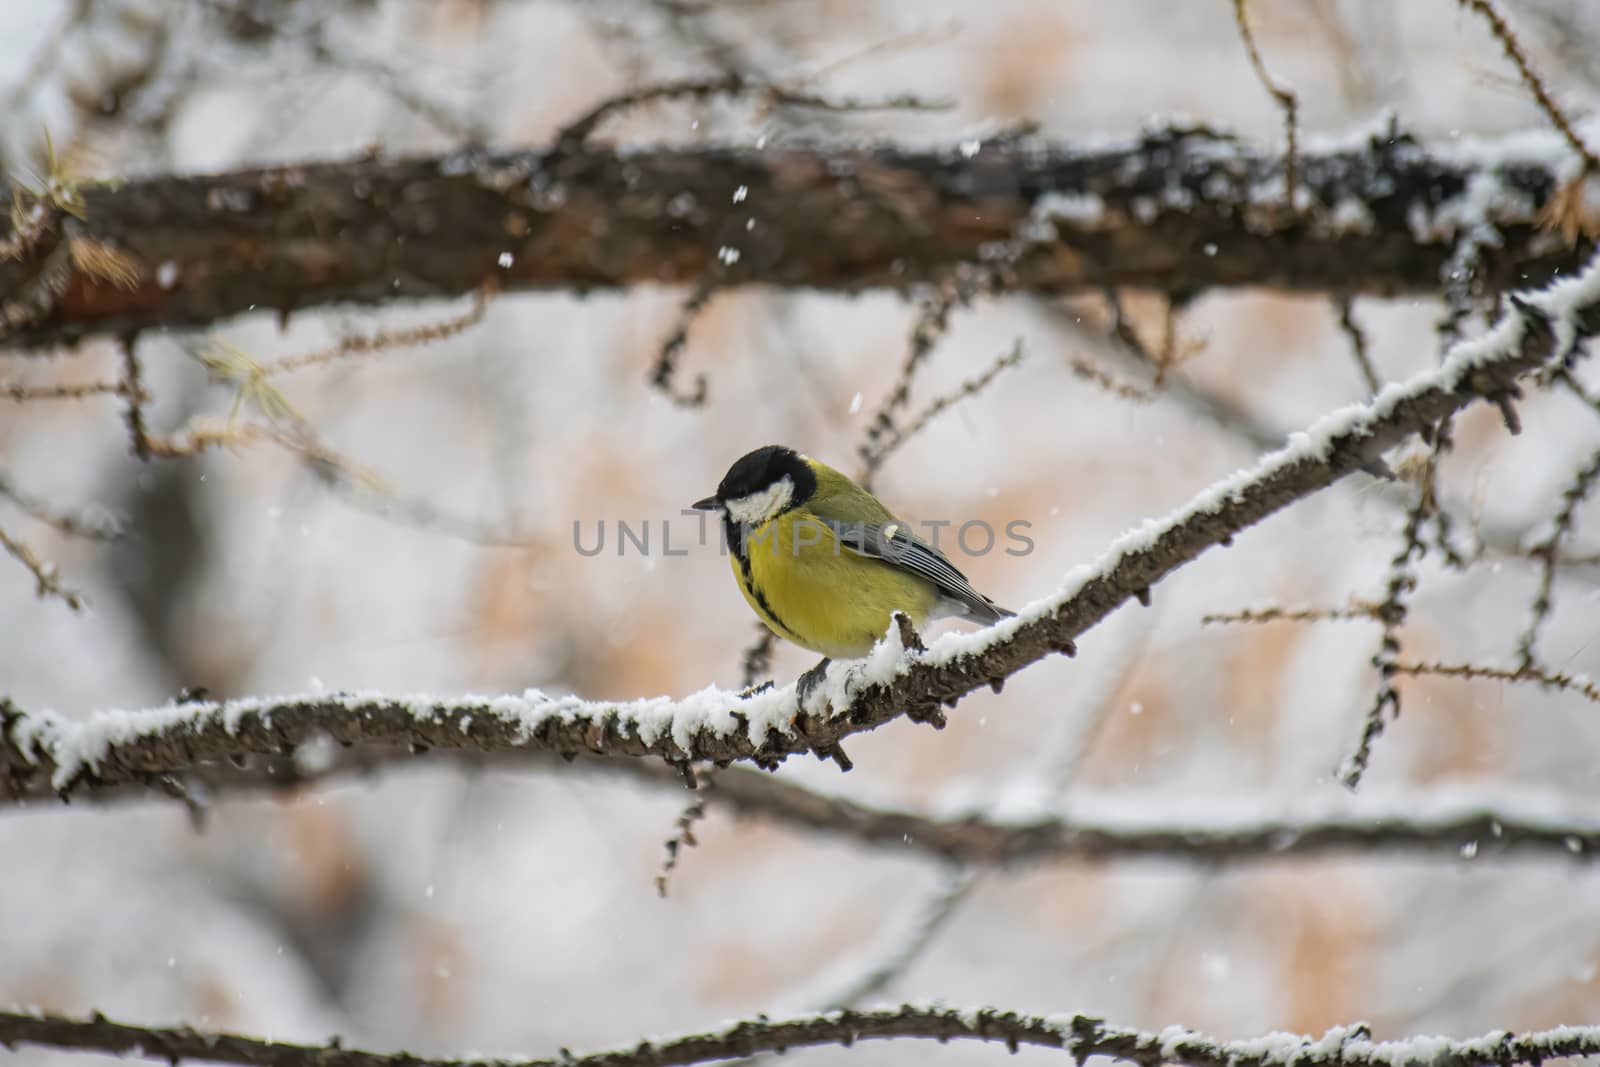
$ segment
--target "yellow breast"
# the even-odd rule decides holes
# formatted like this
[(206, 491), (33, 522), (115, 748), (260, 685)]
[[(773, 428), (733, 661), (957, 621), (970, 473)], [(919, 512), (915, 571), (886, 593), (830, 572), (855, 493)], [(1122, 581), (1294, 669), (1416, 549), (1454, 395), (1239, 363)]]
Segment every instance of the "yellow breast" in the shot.
[(937, 596), (931, 585), (884, 562), (860, 556), (840, 546), (829, 528), (794, 511), (756, 527), (747, 541), (745, 556), (730, 552), (732, 567), (742, 593), (763, 622), (780, 636), (800, 646), (833, 658), (855, 658), (865, 655), (888, 630), (894, 611), (905, 613), (919, 630), (926, 622)]

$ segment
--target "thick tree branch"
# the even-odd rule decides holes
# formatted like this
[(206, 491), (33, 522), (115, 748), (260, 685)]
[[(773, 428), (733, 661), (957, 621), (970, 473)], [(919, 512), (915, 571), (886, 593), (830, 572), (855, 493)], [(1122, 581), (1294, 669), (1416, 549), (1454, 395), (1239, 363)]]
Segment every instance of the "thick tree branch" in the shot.
[[(191, 177), (162, 176), (80, 189), (83, 219), (47, 204), (12, 258), (0, 258), (0, 345), (44, 346), (98, 334), (205, 325), (258, 307), (287, 313), (337, 302), (373, 303), (460, 295), (494, 279), (504, 290), (609, 288), (656, 283), (695, 284), (713, 264), (725, 264), (724, 282), (855, 291), (933, 281), (1021, 240), (1009, 287), (1043, 294), (1134, 286), (1187, 295), (1212, 287), (1263, 286), (1348, 293), (1433, 292), (1462, 233), (1492, 230), (1499, 239), (1482, 266), (1487, 287), (1511, 290), (1576, 268), (1582, 254), (1538, 221), (1559, 186), (1565, 145), (1551, 132), (1549, 146), (1428, 149), (1394, 131), (1298, 154), (1296, 214), (1283, 213), (1284, 160), (1203, 129), (1164, 129), (1129, 144), (1090, 148), (1002, 138), (974, 152), (851, 146), (765, 150), (666, 147), (624, 150), (564, 144), (539, 152), (492, 156), (475, 150), (425, 160), (358, 159)], [(41, 279), (87, 247), (115, 253), (127, 269), (112, 278), (75, 269), (42, 287)]]
[(928, 649), (908, 648), (894, 629), (865, 661), (835, 663), (801, 708), (793, 685), (749, 696), (709, 688), (680, 701), (661, 698), (615, 703), (530, 693), (505, 697), (403, 698), (375, 694), (315, 695), (197, 704), (138, 712), (103, 712), (82, 722), (5, 712), (0, 762), (14, 782), (45, 776), (58, 791), (69, 792), (81, 783), (139, 783), (204, 764), (260, 753), (289, 752), (313, 738), (489, 751), (507, 749), (661, 757), (673, 763), (750, 761), (767, 766), (803, 752), (833, 753), (845, 738), (902, 716), (939, 725), (943, 709), (983, 685), (998, 688), (1008, 676), (1053, 653), (1073, 653), (1073, 641), (1132, 598), (1148, 603), (1151, 585), (1255, 523), (1370, 463), (1377, 454), (1482, 398), (1498, 404), (1512, 426), (1511, 404), (1521, 376), (1572, 353), (1580, 341), (1600, 330), (1600, 266), (1597, 262), (1575, 278), (1527, 299), (1513, 298), (1513, 310), (1485, 337), (1457, 345), (1439, 368), (1387, 388), (1373, 401), (1326, 415), (1285, 448), (1206, 489), (1184, 508), (1122, 536), (1099, 560), (1072, 573), (1065, 588), (979, 633), (947, 634)]
[(1202, 1067), (1497, 1067), (1600, 1052), (1600, 1026), (1570, 1026), (1519, 1035), (1501, 1029), (1470, 1040), (1433, 1037), (1375, 1043), (1366, 1025), (1330, 1029), (1322, 1038), (1280, 1033), (1228, 1043), (1175, 1026), (1156, 1033), (1118, 1027), (1086, 1015), (1027, 1016), (988, 1008), (958, 1009), (905, 1005), (898, 1008), (837, 1012), (785, 1020), (755, 1019), (740, 1022), (721, 1030), (641, 1043), (632, 1048), (575, 1056), (563, 1049), (559, 1056), (545, 1059), (428, 1059), (409, 1053), (381, 1053), (345, 1048), (337, 1041), (318, 1046), (272, 1041), (236, 1034), (197, 1031), (189, 1027), (144, 1027), (115, 1022), (99, 1015), (86, 1020), (0, 1011), (0, 1043), (119, 1053), (176, 1064), (190, 1060), (263, 1067), (676, 1067), (788, 1049), (890, 1039), (972, 1040), (1005, 1044), (1013, 1051), (1024, 1045), (1066, 1050), (1080, 1065), (1094, 1055), (1147, 1067), (1174, 1064)]

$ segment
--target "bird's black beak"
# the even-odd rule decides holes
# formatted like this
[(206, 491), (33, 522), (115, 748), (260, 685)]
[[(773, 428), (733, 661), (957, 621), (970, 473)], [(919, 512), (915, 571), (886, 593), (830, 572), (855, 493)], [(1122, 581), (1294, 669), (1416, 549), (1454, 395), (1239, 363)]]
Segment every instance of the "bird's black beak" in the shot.
[(711, 496), (703, 499), (691, 505), (692, 510), (709, 511), (719, 510), (720, 506), (719, 502), (715, 496)]

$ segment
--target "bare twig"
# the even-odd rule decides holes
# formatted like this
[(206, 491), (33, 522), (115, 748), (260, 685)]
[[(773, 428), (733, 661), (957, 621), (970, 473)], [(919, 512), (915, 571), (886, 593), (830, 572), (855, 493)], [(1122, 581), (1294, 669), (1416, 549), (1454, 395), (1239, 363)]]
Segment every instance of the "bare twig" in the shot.
[(667, 897), (671, 877), (678, 864), (681, 850), (698, 845), (694, 832), (695, 825), (705, 817), (707, 794), (713, 785), (713, 772), (685, 766), (681, 772), (689, 787), (696, 792), (695, 798), (684, 808), (675, 824), (674, 832), (665, 843), (665, 855), (656, 879), (656, 886), (659, 897)]
[[(1159, 394), (1150, 393), (1112, 379), (1108, 388), (1117, 393), (1127, 390), (1126, 400), (1154, 400), (1158, 397), (1195, 414), (1258, 451), (1270, 451), (1281, 446), (1285, 435), (1229, 398), (1206, 390), (1182, 377), (1169, 380)], [(1149, 369), (1151, 361), (1113, 335), (1108, 337), (1084, 324), (1079, 316), (1058, 305), (1050, 305), (1052, 323), (1075, 338), (1092, 345), (1098, 353), (1118, 362), (1131, 371), (1142, 372)], [(1098, 383), (1099, 371), (1091, 366), (1092, 374), (1080, 375)]]
[(1542, 628), (1552, 611), (1554, 582), (1561, 540), (1569, 535), (1574, 525), (1578, 508), (1600, 482), (1600, 450), (1596, 450), (1562, 493), (1560, 508), (1553, 520), (1549, 535), (1530, 549), (1530, 554), (1540, 562), (1540, 580), (1531, 608), (1529, 621), (1518, 641), (1516, 653), (1519, 669), (1533, 669), (1536, 663), (1537, 642)]
[(843, 113), (897, 110), (926, 111), (948, 110), (954, 105), (948, 101), (932, 101), (908, 94), (874, 100), (847, 98), (832, 98), (763, 81), (736, 71), (729, 71), (718, 77), (685, 79), (648, 85), (608, 98), (561, 129), (556, 138), (557, 145), (568, 151), (581, 148), (602, 122), (618, 113), (649, 103), (670, 99), (703, 99), (731, 96), (753, 96), (770, 105), (803, 108)]
[(1102, 293), (1110, 319), (1110, 335), (1123, 345), (1125, 349), (1143, 363), (1153, 368), (1158, 366), (1160, 362), (1158, 355), (1150, 350), (1140, 337), (1121, 299), (1121, 295), (1115, 287), (1106, 287)]
[(1381, 381), (1370, 357), (1368, 340), (1365, 333), (1353, 317), (1353, 300), (1348, 296), (1341, 296), (1335, 300), (1339, 325), (1349, 342), (1351, 354), (1361, 374), (1369, 395), (1375, 395), (1381, 387)]
[(123, 523), (115, 516), (84, 511), (68, 511), (52, 505), (41, 498), (13, 484), (4, 474), (0, 472), (0, 497), (8, 500), (24, 513), (66, 535), (90, 540), (105, 541), (114, 540), (123, 533)]
[(1472, 680), (1494, 680), (1506, 682), (1525, 682), (1535, 684), (1543, 688), (1575, 693), (1593, 702), (1600, 702), (1600, 685), (1585, 676), (1553, 671), (1532, 665), (1519, 665), (1508, 668), (1465, 663), (1415, 662), (1396, 661), (1393, 668), (1394, 673), (1412, 675), (1431, 675)]
[(1516, 68), (1524, 82), (1533, 94), (1540, 108), (1584, 163), (1583, 173), (1588, 174), (1600, 169), (1600, 160), (1578, 135), (1570, 122), (1551, 96), (1538, 73), (1532, 67), (1508, 22), (1490, 0), (1458, 0), (1463, 7), (1478, 14), (1487, 22), (1492, 33)]
[(62, 585), (58, 571), (53, 564), (43, 561), (29, 547), (0, 528), (0, 547), (25, 567), (35, 578), (38, 598), (54, 597), (62, 600), (74, 613), (83, 609), (83, 598), (74, 591)]
[(153, 453), (152, 443), (146, 427), (144, 405), (149, 398), (142, 386), (142, 370), (136, 350), (137, 340), (136, 336), (126, 336), (121, 343), (123, 375), (118, 395), (124, 400), (124, 420), (129, 432), (132, 450), (135, 456), (141, 460), (148, 461)]
[[(1026, 355), (1021, 339), (1017, 338), (1010, 349), (999, 356), (979, 375), (962, 383), (956, 390), (936, 398), (911, 419), (904, 429), (896, 429), (871, 452), (863, 448), (862, 456), (863, 462), (861, 480), (864, 485), (870, 485), (883, 465), (892, 454), (923, 430), (931, 421), (963, 400), (977, 396), (1003, 372), (1020, 364)], [(871, 425), (882, 425), (876, 421)]]
[(873, 476), (882, 463), (881, 455), (906, 435), (898, 423), (898, 416), (909, 403), (913, 380), (948, 329), (950, 317), (956, 308), (965, 306), (996, 282), (994, 273), (986, 268), (963, 264), (944, 280), (920, 308), (913, 324), (908, 350), (894, 384), (867, 423), (863, 442), (857, 450), (863, 464), (856, 480), (870, 489)]
[(43, 400), (82, 399), (99, 395), (127, 396), (128, 392), (128, 382), (119, 380), (114, 382), (95, 382), (33, 386), (0, 382), (0, 398), (22, 403)]
[(1161, 344), (1155, 355), (1155, 373), (1152, 383), (1153, 388), (1159, 390), (1166, 384), (1169, 373), (1204, 350), (1205, 340), (1196, 338), (1180, 343), (1178, 339), (1177, 324), (1179, 312), (1179, 302), (1169, 297), (1163, 309)]
[(352, 356), (377, 354), (396, 348), (423, 345), (451, 338), (482, 322), (496, 289), (492, 279), (475, 292), (471, 307), (460, 315), (412, 327), (380, 330), (372, 334), (346, 336), (329, 348), (283, 359), (274, 363), (259, 366), (261, 377), (270, 377), (322, 365)]
[(1542, 78), (1528, 59), (1518, 39), (1504, 16), (1490, 0), (1459, 0), (1461, 6), (1481, 16), (1533, 95), (1537, 104), (1582, 162), (1581, 170), (1555, 190), (1541, 210), (1539, 222), (1542, 228), (1559, 231), (1568, 245), (1575, 245), (1580, 235), (1593, 237), (1600, 233), (1600, 219), (1589, 206), (1585, 193), (1586, 180), (1600, 169), (1600, 159), (1578, 135), (1574, 127), (1550, 94)]
[(1096, 386), (1117, 397), (1136, 403), (1148, 403), (1153, 398), (1151, 393), (1138, 387), (1122, 381), (1085, 359), (1069, 355), (1069, 368), (1075, 376)]
[(1309, 608), (1292, 610), (1278, 607), (1269, 607), (1258, 609), (1246, 609), (1229, 613), (1212, 613), (1204, 615), (1201, 620), (1202, 624), (1233, 623), (1257, 624), (1281, 621), (1304, 622), (1339, 621), (1368, 621), (1381, 620), (1381, 605), (1358, 602), (1347, 608)]
[(685, 393), (678, 390), (675, 385), (679, 357), (686, 345), (690, 328), (722, 285), (722, 271), (708, 270), (682, 305), (674, 326), (660, 345), (650, 378), (651, 384), (681, 406), (693, 408), (704, 406), (708, 393), (708, 380), (705, 374), (697, 374), (693, 390)]
[[(1426, 491), (1419, 491), (1417, 501), (1408, 512), (1401, 537), (1401, 548), (1391, 560), (1385, 597), (1372, 611), (1383, 627), (1379, 648), (1370, 661), (1379, 674), (1377, 693), (1366, 715), (1358, 745), (1341, 770), (1340, 778), (1350, 790), (1358, 787), (1370, 761), (1373, 745), (1385, 729), (1387, 719), (1397, 718), (1400, 712), (1401, 694), (1392, 682), (1401, 647), (1398, 632), (1408, 615), (1408, 601), (1417, 584), (1416, 562), (1426, 554), (1426, 545), (1422, 538), (1424, 524), (1429, 514), (1429, 499)], [(1428, 462), (1430, 467), (1437, 453), (1431, 453)]]
[(1271, 95), (1283, 112), (1286, 138), (1286, 153), (1284, 166), (1285, 201), (1290, 213), (1296, 210), (1296, 191), (1298, 183), (1298, 145), (1297, 122), (1298, 99), (1293, 91), (1277, 83), (1267, 71), (1251, 31), (1246, 11), (1247, 0), (1232, 0), (1235, 23), (1251, 64), (1263, 88)]

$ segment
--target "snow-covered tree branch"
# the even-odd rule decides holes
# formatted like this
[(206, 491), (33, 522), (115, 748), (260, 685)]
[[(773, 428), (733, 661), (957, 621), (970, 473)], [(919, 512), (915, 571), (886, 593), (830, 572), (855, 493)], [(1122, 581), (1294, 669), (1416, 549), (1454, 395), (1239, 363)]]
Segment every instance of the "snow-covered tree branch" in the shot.
[[(854, 292), (937, 282), (962, 263), (1002, 262), (1006, 291), (1057, 294), (1135, 286), (1189, 299), (1210, 289), (1252, 286), (1347, 294), (1439, 293), (1443, 269), (1465, 237), (1495, 236), (1478, 270), (1487, 289), (1518, 288), (1576, 268), (1583, 254), (1543, 219), (1577, 163), (1557, 135), (1471, 145), (1426, 145), (1392, 125), (1305, 152), (1299, 160), (1294, 212), (1284, 208), (1282, 157), (1204, 128), (1158, 128), (1124, 144), (1081, 146), (1007, 137), (930, 151), (880, 147), (610, 149), (567, 146), (509, 155), (472, 150), (426, 159), (358, 159), (202, 176), (161, 176), (81, 189), (82, 208), (41, 203), (15, 257), (0, 257), (0, 293), (10, 292), (0, 345), (47, 346), (94, 335), (208, 325), (257, 307), (289, 315), (324, 305), (451, 297), (492, 285), (500, 290), (603, 289), (664, 282), (694, 284), (715, 269), (718, 288), (759, 285)], [(33, 303), (25, 300), (74, 248), (116, 257), (117, 271), (72, 268)]]
[(1081, 1063), (1094, 1056), (1146, 1067), (1174, 1064), (1190, 1067), (1495, 1067), (1600, 1053), (1600, 1027), (1573, 1026), (1523, 1034), (1497, 1031), (1464, 1041), (1433, 1037), (1376, 1042), (1366, 1026), (1344, 1027), (1317, 1037), (1282, 1033), (1226, 1042), (1175, 1026), (1155, 1033), (1117, 1026), (1088, 1015), (1031, 1016), (989, 1008), (956, 1009), (907, 1005), (898, 1008), (838, 1012), (807, 1018), (746, 1020), (723, 1029), (670, 1038), (647, 1040), (630, 1049), (535, 1059), (432, 1059), (409, 1053), (375, 1053), (333, 1043), (317, 1046), (264, 1040), (240, 1035), (122, 1024), (103, 1017), (86, 1020), (0, 1011), (0, 1042), (103, 1051), (179, 1063), (189, 1061), (237, 1064), (247, 1067), (675, 1067), (821, 1045), (853, 1046), (856, 1042), (905, 1039), (1002, 1043), (1015, 1053), (1023, 1045), (1062, 1050)]

